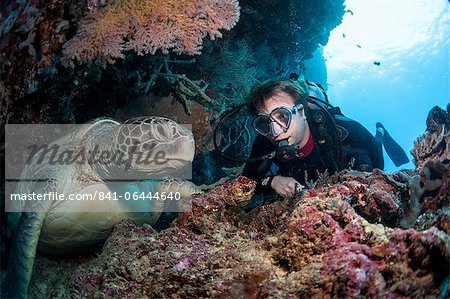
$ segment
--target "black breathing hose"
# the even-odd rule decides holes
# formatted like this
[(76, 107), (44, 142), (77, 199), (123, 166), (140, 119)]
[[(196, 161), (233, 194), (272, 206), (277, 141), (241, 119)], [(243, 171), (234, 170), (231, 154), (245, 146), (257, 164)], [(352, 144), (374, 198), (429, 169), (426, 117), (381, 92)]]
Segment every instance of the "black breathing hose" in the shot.
[(229, 113), (225, 114), (225, 116), (221, 117), (214, 129), (213, 136), (213, 143), (216, 150), (225, 158), (233, 162), (237, 162), (244, 163), (258, 161), (262, 160), (271, 159), (274, 157), (275, 152), (259, 157), (248, 159), (238, 159), (225, 154), (225, 152), (220, 149), (218, 144), (217, 143), (217, 133), (219, 128), (223, 121), (224, 121), (234, 114), (247, 104), (242, 104), (233, 108)]
[(339, 163), (339, 159), (341, 151), (341, 141), (340, 139), (338, 130), (337, 125), (334, 118), (326, 108), (322, 106), (317, 104), (316, 102), (319, 102), (327, 106), (331, 109), (335, 109), (335, 107), (328, 102), (317, 98), (312, 96), (308, 96), (310, 97), (306, 101), (313, 104), (316, 104), (326, 115), (329, 119), (333, 126), (336, 137), (337, 152), (336, 153), (336, 163)]

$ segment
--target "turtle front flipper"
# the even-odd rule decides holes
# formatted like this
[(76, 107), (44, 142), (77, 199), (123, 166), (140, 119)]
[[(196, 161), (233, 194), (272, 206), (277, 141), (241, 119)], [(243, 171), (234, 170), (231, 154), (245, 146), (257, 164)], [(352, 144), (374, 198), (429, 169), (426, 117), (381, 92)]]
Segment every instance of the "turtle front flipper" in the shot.
[(31, 279), (35, 257), (41, 229), (48, 211), (52, 203), (51, 201), (42, 201), (38, 202), (28, 202), (21, 216), (13, 242), (6, 276), (2, 284), (1, 298), (27, 298), (28, 287)]

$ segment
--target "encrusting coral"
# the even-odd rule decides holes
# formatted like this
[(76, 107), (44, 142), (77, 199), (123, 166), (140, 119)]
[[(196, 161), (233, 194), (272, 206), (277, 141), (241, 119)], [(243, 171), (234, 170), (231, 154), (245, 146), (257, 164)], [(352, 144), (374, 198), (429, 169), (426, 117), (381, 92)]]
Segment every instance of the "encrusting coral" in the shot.
[[(235, 205), (229, 205), (223, 200), (234, 190), (246, 190), (245, 194), (251, 195), (249, 180), (241, 177), (224, 187), (220, 186), (206, 194), (193, 196), (193, 211), (180, 215), (171, 228), (158, 233), (148, 226), (138, 227), (128, 220), (116, 227), (99, 257), (86, 264), (79, 266), (72, 277), (69, 291), (77, 297), (170, 297), (251, 297), (288, 297), (292, 298), (332, 296), (336, 297), (363, 296), (378, 298), (405, 296), (418, 298), (427, 295), (438, 296), (449, 270), (447, 262), (450, 256), (447, 234), (435, 228), (423, 231), (395, 229), (369, 222), (357, 213), (351, 203), (355, 200), (372, 205), (369, 194), (374, 190), (351, 187), (360, 185), (359, 179), (348, 175), (345, 183), (308, 191), (300, 198), (275, 202), (257, 207), (248, 213), (238, 212)], [(374, 174), (366, 178), (389, 184), (385, 176)], [(383, 207), (378, 205), (381, 216)], [(390, 200), (386, 193), (384, 199)]]
[(407, 213), (400, 223), (403, 228), (408, 228), (414, 225), (421, 210), (421, 206), (419, 201), (425, 193), (427, 191), (432, 191), (438, 189), (442, 183), (440, 179), (436, 179), (432, 180), (430, 177), (431, 175), (429, 167), (424, 167), (419, 174), (407, 179), (410, 191), (410, 197), (407, 209)]

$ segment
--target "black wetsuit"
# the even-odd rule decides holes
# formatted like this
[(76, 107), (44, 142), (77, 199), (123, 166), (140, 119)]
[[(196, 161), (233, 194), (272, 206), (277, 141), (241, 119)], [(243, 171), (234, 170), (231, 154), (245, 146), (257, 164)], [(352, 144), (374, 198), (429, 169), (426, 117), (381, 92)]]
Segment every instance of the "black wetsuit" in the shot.
[[(381, 146), (370, 132), (359, 123), (342, 115), (337, 108), (337, 113), (333, 113), (335, 122), (337, 125), (337, 131), (330, 117), (323, 117), (324, 113), (317, 109), (310, 109), (307, 113), (307, 119), (314, 142), (314, 146), (310, 154), (306, 157), (302, 158), (296, 157), (292, 160), (284, 163), (276, 159), (249, 162), (245, 166), (242, 174), (252, 179), (256, 180), (257, 184), (255, 194), (272, 192), (272, 188), (270, 187), (271, 179), (275, 174), (268, 173), (274, 163), (278, 168), (276, 175), (280, 175), (294, 178), (300, 183), (306, 186), (307, 182), (313, 181), (317, 179), (318, 172), (323, 174), (327, 169), (329, 174), (347, 168), (367, 171), (376, 168), (383, 169), (384, 164)], [(250, 158), (260, 157), (273, 151), (278, 147), (267, 138), (259, 134), (253, 144), (252, 150)], [(319, 113), (322, 117), (322, 120), (318, 122), (315, 116)], [(337, 138), (339, 138), (341, 144), (339, 147)]]

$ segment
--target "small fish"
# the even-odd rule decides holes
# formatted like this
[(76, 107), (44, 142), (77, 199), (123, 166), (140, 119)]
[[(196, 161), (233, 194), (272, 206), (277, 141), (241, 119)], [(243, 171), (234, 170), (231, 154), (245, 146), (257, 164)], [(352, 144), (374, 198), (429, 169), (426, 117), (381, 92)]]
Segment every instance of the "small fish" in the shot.
[(377, 66), (380, 66), (381, 64), (382, 63), (378, 61), (374, 61), (373, 64)]
[(342, 34), (342, 37), (345, 38), (347, 36), (344, 34)]
[(361, 46), (357, 44), (356, 47), (361, 48)]

